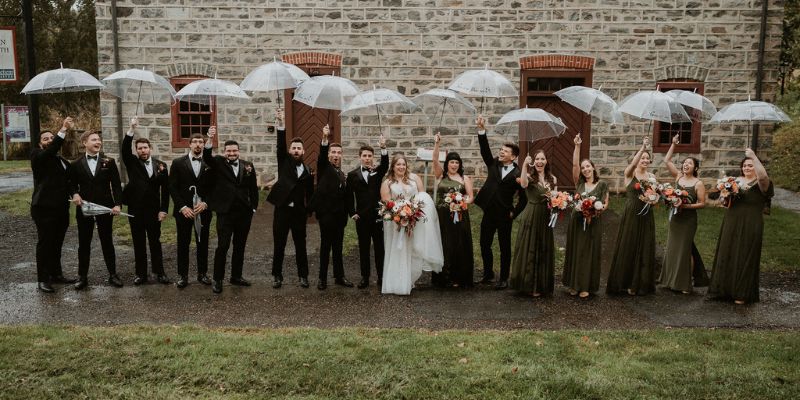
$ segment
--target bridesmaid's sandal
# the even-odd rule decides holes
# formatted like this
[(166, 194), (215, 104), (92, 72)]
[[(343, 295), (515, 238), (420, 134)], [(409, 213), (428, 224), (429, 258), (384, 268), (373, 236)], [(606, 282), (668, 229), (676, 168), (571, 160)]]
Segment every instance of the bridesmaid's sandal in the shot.
[(569, 291), (569, 295), (571, 296), (575, 296), (579, 293), (577, 291), (570, 289)]
[(681, 291), (682, 294), (686, 295), (691, 294), (691, 291)]
[(536, 298), (541, 297), (541, 293), (535, 292), (533, 292), (532, 295), (532, 297)]
[(590, 295), (590, 293), (588, 292), (580, 292), (579, 296), (580, 298), (584, 298), (584, 299), (589, 297)]
[(747, 303), (743, 300), (736, 300), (733, 302), (737, 305), (743, 305)]
[(627, 289), (627, 293), (632, 296), (636, 296), (636, 291), (632, 289)]

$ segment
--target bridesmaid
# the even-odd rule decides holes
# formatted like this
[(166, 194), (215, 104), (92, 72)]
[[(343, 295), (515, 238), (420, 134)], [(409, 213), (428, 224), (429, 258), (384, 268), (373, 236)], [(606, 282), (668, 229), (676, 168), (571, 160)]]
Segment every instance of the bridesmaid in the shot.
[(456, 222), (450, 212), (449, 204), (444, 202), (445, 196), (452, 190), (461, 194), (465, 203), (469, 205), (473, 203), (473, 183), (471, 177), (464, 175), (463, 163), (458, 152), (448, 152), (444, 162), (445, 171), (439, 161), (439, 149), (441, 137), (438, 132), (434, 138), (435, 142), (432, 159), (434, 177), (439, 179), (436, 202), (444, 254), (444, 263), (441, 278), (435, 279), (445, 282), (449, 279), (453, 287), (471, 287), (473, 283), (473, 272), (474, 268), (473, 249), (470, 220), (468, 211), (462, 212)]
[[(550, 171), (550, 166), (543, 150), (537, 150), (533, 158), (527, 156), (522, 166), (520, 184), (526, 191), (528, 203), (520, 217), (519, 235), (516, 241), (513, 256), (511, 269), (510, 286), (518, 291), (528, 293), (535, 297), (552, 293), (554, 289), (554, 255), (555, 251), (553, 235), (553, 231), (548, 225), (550, 214), (547, 205), (548, 201), (545, 195), (549, 191), (556, 190), (556, 178)], [(527, 170), (534, 167), (534, 173), (530, 176)]]
[[(599, 284), (601, 268), (602, 230), (599, 214), (593, 218), (590, 224), (584, 225), (583, 214), (573, 209), (567, 232), (567, 239), (564, 269), (562, 280), (563, 285), (569, 288), (570, 295), (585, 298), (599, 289)], [(572, 169), (573, 181), (577, 183), (575, 192), (585, 198), (592, 196), (603, 203), (603, 208), (599, 212), (606, 209), (609, 199), (608, 184), (600, 180), (593, 162), (588, 159), (580, 160), (580, 147), (582, 140), (579, 133), (574, 139), (573, 165)]]
[(636, 184), (654, 176), (647, 170), (651, 163), (651, 154), (647, 149), (649, 142), (649, 137), (645, 136), (642, 145), (624, 172), (626, 183), (626, 199), (625, 208), (621, 216), (615, 250), (610, 269), (607, 285), (607, 293), (614, 294), (627, 291), (629, 295), (641, 295), (655, 292), (655, 226), (652, 208), (643, 213), (646, 204), (639, 199), (641, 191), (634, 188)]
[(742, 176), (738, 179), (740, 183), (740, 197), (733, 200), (731, 205), (727, 208), (720, 231), (709, 288), (709, 295), (716, 298), (733, 299), (736, 304), (759, 302), (759, 279), (763, 229), (763, 207), (774, 194), (774, 189), (765, 169), (761, 162), (752, 150), (748, 148), (740, 166)]
[(679, 140), (679, 135), (675, 135), (664, 160), (668, 170), (675, 179), (675, 189), (680, 190), (687, 190), (691, 204), (683, 204), (677, 214), (673, 215), (669, 223), (664, 263), (658, 281), (668, 289), (688, 294), (692, 291), (693, 262), (692, 251), (694, 238), (697, 227), (697, 209), (705, 207), (705, 187), (698, 177), (699, 161), (693, 157), (688, 157), (684, 160), (680, 172), (672, 162), (672, 157), (675, 147)]

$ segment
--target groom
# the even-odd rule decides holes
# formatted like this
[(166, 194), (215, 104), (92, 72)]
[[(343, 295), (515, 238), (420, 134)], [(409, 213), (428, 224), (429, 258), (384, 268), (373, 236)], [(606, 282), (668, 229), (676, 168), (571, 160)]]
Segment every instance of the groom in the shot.
[[(517, 180), (520, 176), (520, 170), (514, 161), (519, 154), (519, 148), (516, 144), (509, 142), (503, 144), (497, 157), (493, 157), (486, 134), (485, 119), (479, 115), (476, 121), (481, 155), (487, 167), (487, 177), (483, 186), (473, 202), (480, 207), (484, 213), (481, 224), (480, 235), (480, 244), (484, 270), (482, 279), (479, 283), (489, 283), (494, 279), (492, 242), (497, 231), (500, 251), (500, 278), (494, 287), (499, 290), (507, 288), (511, 261), (511, 235), (513, 219), (521, 213), (525, 207), (527, 199), (523, 189)], [(515, 192), (519, 194), (518, 202), (514, 207), (513, 199)]]

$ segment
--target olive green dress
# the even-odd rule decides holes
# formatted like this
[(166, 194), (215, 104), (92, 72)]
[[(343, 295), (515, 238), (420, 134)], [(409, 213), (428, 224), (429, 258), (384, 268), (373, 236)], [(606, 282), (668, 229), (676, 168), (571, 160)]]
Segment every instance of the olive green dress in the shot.
[[(562, 281), (563, 285), (578, 292), (596, 292), (599, 288), (601, 269), (602, 237), (602, 228), (600, 215), (596, 215), (590, 222), (584, 225), (584, 218), (581, 212), (573, 210), (567, 231), (566, 249)], [(602, 202), (608, 192), (607, 182), (600, 180), (590, 192), (585, 193), (585, 182), (581, 182), (577, 187), (577, 191), (583, 198), (593, 196)]]
[(740, 198), (734, 199), (732, 204), (727, 210), (723, 219), (718, 240), (708, 293), (711, 297), (740, 300), (750, 303), (759, 301), (759, 279), (763, 229), (764, 228), (763, 211), (765, 204), (774, 194), (774, 189), (771, 182), (767, 192), (761, 192), (756, 180), (751, 188), (743, 192)]
[(549, 227), (550, 212), (547, 206), (546, 189), (540, 185), (532, 182), (526, 188), (528, 203), (523, 212), (518, 218), (519, 223), (518, 234), (514, 248), (511, 268), (510, 283), (511, 287), (521, 292), (547, 294), (552, 293), (554, 289), (554, 255), (555, 251), (553, 235), (553, 229)]
[(655, 247), (656, 243), (655, 234), (654, 211), (653, 206), (645, 213), (639, 215), (646, 205), (638, 197), (641, 192), (633, 187), (639, 181), (635, 176), (626, 188), (626, 199), (625, 208), (621, 216), (615, 251), (610, 268), (606, 291), (610, 294), (614, 294), (631, 290), (638, 294), (647, 294), (655, 291)]
[[(659, 277), (658, 282), (670, 289), (680, 291), (692, 291), (692, 247), (697, 227), (697, 210), (683, 208), (677, 213), (671, 217), (669, 224), (664, 263)], [(692, 202), (696, 201), (698, 195), (694, 186), (685, 187), (676, 183), (676, 190), (686, 190)]]
[(465, 196), (466, 192), (464, 185), (445, 176), (437, 186), (437, 209), (441, 234), (444, 261), (443, 272), (447, 280), (462, 287), (471, 287), (473, 283), (474, 260), (473, 255), (473, 245), (471, 231), (471, 225), (468, 212), (461, 212), (458, 222), (455, 222), (448, 205), (444, 202), (444, 198), (451, 189), (460, 193)]

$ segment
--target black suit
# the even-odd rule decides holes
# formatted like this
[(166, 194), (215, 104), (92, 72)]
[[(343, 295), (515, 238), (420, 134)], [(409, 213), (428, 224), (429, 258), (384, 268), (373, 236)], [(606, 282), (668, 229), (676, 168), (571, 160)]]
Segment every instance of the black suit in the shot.
[[(184, 207), (193, 208), (193, 197), (194, 193), (191, 187), (195, 187), (200, 200), (206, 201), (211, 192), (211, 187), (209, 183), (209, 167), (201, 158), (199, 175), (195, 175), (190, 154), (176, 159), (171, 163), (169, 178), (169, 191), (174, 203), (173, 214), (176, 222), (177, 238), (177, 266), (178, 274), (182, 277), (188, 277), (190, 242), (194, 228), (194, 220), (184, 217), (180, 210)], [(197, 269), (198, 275), (205, 275), (208, 270), (208, 250), (209, 232), (213, 214), (210, 209), (206, 209), (199, 216), (202, 226), (199, 237), (195, 233)]]
[(210, 168), (209, 173), (214, 186), (214, 191), (207, 201), (211, 208), (217, 215), (217, 230), (218, 244), (215, 252), (214, 263), (213, 279), (218, 282), (224, 279), (227, 255), (232, 240), (233, 248), (231, 260), (231, 280), (242, 279), (242, 275), (245, 249), (253, 214), (258, 205), (258, 191), (256, 171), (252, 163), (242, 160), (237, 160), (236, 174), (226, 158), (222, 156), (212, 156), (211, 148), (204, 148), (203, 159)]
[(126, 168), (129, 180), (123, 191), (123, 204), (128, 205), (128, 212), (135, 216), (128, 219), (131, 231), (135, 258), (135, 272), (138, 277), (147, 278), (147, 245), (149, 244), (153, 274), (164, 275), (162, 248), (160, 240), (161, 230), (161, 223), (157, 217), (160, 212), (167, 213), (169, 204), (168, 177), (167, 164), (151, 157), (148, 163), (152, 164), (152, 177), (148, 172), (143, 161), (133, 153), (131, 146), (133, 141), (133, 135), (125, 135), (120, 146), (120, 153)]
[[(272, 275), (279, 279), (283, 278), (282, 272), (283, 260), (289, 232), (291, 231), (296, 251), (296, 260), (299, 278), (308, 278), (308, 265), (306, 249), (306, 220), (309, 213), (307, 205), (310, 201), (314, 191), (314, 183), (309, 168), (300, 162), (299, 164), (287, 153), (285, 131), (277, 129), (277, 138), (276, 151), (278, 163), (278, 179), (266, 199), (275, 206), (273, 224), (274, 255), (273, 260)], [(298, 176), (298, 169), (301, 171)]]
[(61, 254), (65, 236), (69, 223), (69, 192), (68, 183), (69, 163), (57, 154), (65, 140), (56, 135), (53, 140), (45, 150), (37, 147), (31, 152), (31, 166), (34, 182), (34, 189), (31, 201), (31, 215), (37, 228), (36, 260), (37, 264), (37, 277), (39, 282), (49, 282), (51, 278), (62, 276)]
[[(514, 162), (513, 167), (503, 178), (502, 173), (503, 164), (492, 155), (486, 134), (478, 134), (481, 155), (487, 167), (487, 177), (474, 202), (482, 209), (484, 213), (481, 224), (480, 243), (484, 269), (483, 278), (494, 279), (492, 244), (495, 232), (498, 233), (501, 263), (500, 281), (508, 280), (511, 260), (511, 234), (513, 219), (521, 213), (527, 203), (527, 199), (523, 189), (516, 179), (520, 177), (520, 170)], [(518, 203), (514, 207), (513, 199), (516, 192), (519, 196)]]
[(345, 226), (347, 225), (348, 213), (352, 206), (352, 196), (347, 197), (348, 193), (345, 173), (328, 161), (329, 144), (320, 145), (320, 152), (317, 162), (317, 185), (310, 202), (309, 207), (315, 212), (319, 226), (321, 239), (320, 248), (320, 264), (319, 277), (320, 281), (326, 281), (329, 261), (332, 251), (333, 259), (334, 279), (344, 279), (343, 259), (342, 252)]
[(356, 225), (359, 247), (361, 273), (362, 277), (368, 279), (370, 275), (370, 247), (371, 241), (374, 251), (375, 264), (378, 279), (382, 279), (384, 253), (383, 222), (378, 220), (377, 210), (380, 199), (380, 186), (384, 176), (388, 170), (389, 160), (388, 154), (381, 154), (381, 164), (369, 172), (365, 181), (360, 166), (348, 173), (347, 178), (347, 186), (350, 193), (347, 197), (355, 199), (354, 207), (350, 209), (350, 214), (360, 216), (356, 221)]
[[(95, 172), (92, 174), (86, 154), (82, 154), (78, 159), (72, 162), (69, 170), (70, 192), (79, 194), (82, 199), (111, 208), (121, 205), (121, 188), (120, 177), (115, 160), (99, 154)], [(107, 214), (92, 217), (84, 217), (80, 207), (76, 207), (76, 217), (79, 240), (79, 275), (82, 280), (86, 280), (90, 262), (91, 244), (95, 223), (96, 223), (106, 266), (109, 274), (116, 274), (116, 260), (112, 234), (113, 215)]]

